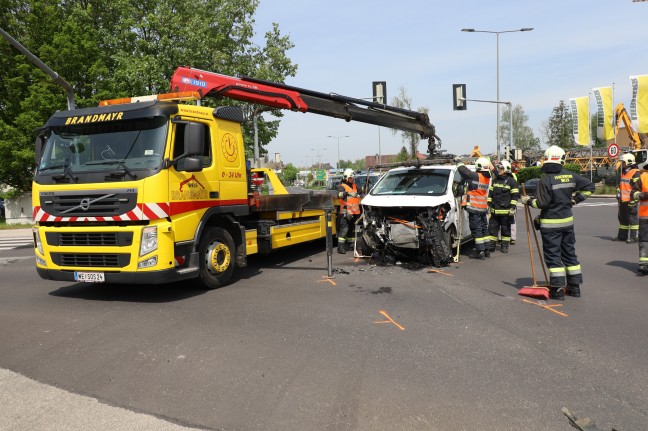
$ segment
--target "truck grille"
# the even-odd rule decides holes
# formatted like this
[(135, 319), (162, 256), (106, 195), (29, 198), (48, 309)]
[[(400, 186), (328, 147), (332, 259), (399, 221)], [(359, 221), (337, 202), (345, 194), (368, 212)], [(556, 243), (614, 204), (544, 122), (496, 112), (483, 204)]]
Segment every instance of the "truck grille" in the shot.
[(134, 209), (137, 202), (137, 190), (133, 189), (107, 189), (109, 190), (76, 191), (54, 192), (43, 192), (39, 195), (41, 208), (47, 213), (54, 216), (65, 217), (108, 217), (123, 214)]
[(47, 232), (46, 237), (48, 245), (55, 246), (128, 246), (132, 245), (133, 237), (133, 232)]
[(102, 267), (119, 268), (127, 266), (130, 262), (130, 255), (117, 253), (109, 254), (93, 254), (71, 253), (51, 253), (52, 261), (57, 265), (63, 267)]

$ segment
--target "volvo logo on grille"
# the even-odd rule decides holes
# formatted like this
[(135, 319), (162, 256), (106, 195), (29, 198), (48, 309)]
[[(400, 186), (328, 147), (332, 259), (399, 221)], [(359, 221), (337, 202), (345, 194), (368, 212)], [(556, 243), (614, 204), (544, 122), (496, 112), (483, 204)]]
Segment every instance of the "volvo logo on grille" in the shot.
[(91, 204), (90, 198), (88, 198), (86, 197), (80, 201), (80, 205), (79, 206), (83, 211), (87, 211), (89, 208)]

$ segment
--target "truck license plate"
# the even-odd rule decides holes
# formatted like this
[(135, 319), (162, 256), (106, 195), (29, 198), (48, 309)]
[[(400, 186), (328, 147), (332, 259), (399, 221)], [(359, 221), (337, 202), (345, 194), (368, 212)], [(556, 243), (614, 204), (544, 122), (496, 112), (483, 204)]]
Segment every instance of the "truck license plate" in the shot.
[(95, 283), (105, 282), (105, 277), (104, 273), (98, 272), (75, 272), (74, 277), (76, 282), (97, 282)]

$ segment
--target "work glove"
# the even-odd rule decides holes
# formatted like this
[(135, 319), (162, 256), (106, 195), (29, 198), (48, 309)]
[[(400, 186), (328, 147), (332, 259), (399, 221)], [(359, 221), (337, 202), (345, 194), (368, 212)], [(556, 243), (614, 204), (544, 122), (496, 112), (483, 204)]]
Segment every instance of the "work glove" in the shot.
[(621, 199), (621, 193), (619, 188), (617, 188), (616, 191), (616, 198), (619, 202)]
[(531, 197), (527, 195), (524, 195), (520, 197), (519, 201), (524, 205), (529, 205), (530, 201), (531, 201)]
[(638, 203), (637, 200), (633, 200), (629, 202), (628, 205), (629, 208), (633, 208), (636, 207)]
[(514, 216), (516, 212), (516, 208), (510, 208), (509, 212), (509, 216)]
[(339, 198), (343, 200), (346, 198), (346, 193), (344, 192), (339, 192), (338, 195)]
[(349, 192), (349, 197), (350, 197), (354, 198), (358, 196), (358, 193), (356, 192), (351, 192), (350, 194)]
[(577, 202), (573, 197), (571, 200), (571, 205), (572, 207), (576, 205), (577, 203)]
[(648, 193), (646, 192), (638, 192), (638, 191), (634, 193), (633, 198), (636, 200), (647, 200), (648, 198)]
[(463, 163), (461, 158), (460, 157), (456, 157), (452, 160), (454, 160), (454, 162), (458, 164), (459, 163)]

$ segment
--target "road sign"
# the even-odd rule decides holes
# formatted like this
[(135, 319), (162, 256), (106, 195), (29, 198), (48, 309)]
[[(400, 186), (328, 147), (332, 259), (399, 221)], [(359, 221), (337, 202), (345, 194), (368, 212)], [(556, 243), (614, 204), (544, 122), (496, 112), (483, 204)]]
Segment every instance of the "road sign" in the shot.
[(326, 171), (324, 170), (316, 170), (316, 175), (315, 179), (318, 180), (326, 180)]
[(608, 156), (611, 158), (615, 158), (618, 156), (619, 152), (619, 146), (615, 143), (613, 143), (608, 146)]

